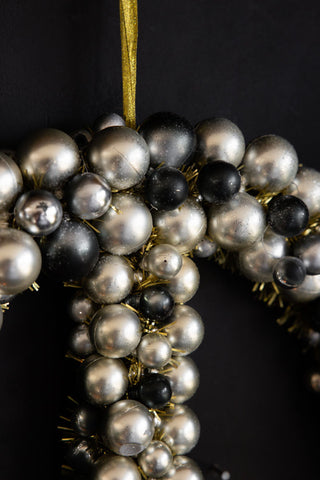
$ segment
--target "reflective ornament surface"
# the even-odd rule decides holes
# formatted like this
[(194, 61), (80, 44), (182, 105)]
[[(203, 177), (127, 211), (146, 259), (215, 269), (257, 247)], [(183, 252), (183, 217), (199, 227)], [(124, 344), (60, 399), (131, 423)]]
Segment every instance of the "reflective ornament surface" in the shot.
[(77, 355), (82, 356), (88, 356), (94, 352), (94, 348), (90, 338), (89, 329), (87, 325), (83, 324), (79, 324), (73, 328), (70, 334), (69, 342), (69, 346), (72, 352)]
[(7, 155), (3, 152), (0, 152), (0, 212), (8, 210), (12, 205), (14, 201), (22, 189), (23, 185), (22, 175), (20, 170), (17, 164)]
[(177, 362), (177, 367), (171, 367), (169, 371), (164, 374), (169, 379), (172, 391), (172, 395), (171, 399), (173, 403), (179, 404), (188, 401), (195, 393), (199, 387), (200, 379), (199, 371), (194, 361), (190, 357), (187, 356), (183, 357), (175, 357), (175, 361)]
[(311, 217), (315, 215), (320, 213), (320, 172), (317, 171), (311, 168), (302, 167), (298, 172), (296, 176), (292, 181), (284, 193), (288, 194), (293, 195), (301, 199), (307, 206)]
[(274, 267), (273, 277), (276, 284), (281, 287), (290, 289), (295, 288), (301, 285), (306, 277), (306, 269), (301, 259), (294, 257), (290, 256), (286, 256), (279, 259), (276, 263)]
[(169, 292), (172, 296), (176, 303), (184, 303), (190, 300), (195, 294), (198, 289), (200, 281), (200, 275), (197, 267), (195, 263), (188, 257), (183, 256), (182, 266), (178, 274), (169, 281), (166, 286)]
[(151, 285), (143, 289), (141, 293), (140, 298), (139, 310), (142, 315), (146, 318), (153, 320), (155, 320), (160, 323), (166, 323), (166, 320), (173, 310), (174, 306), (174, 301), (172, 297), (168, 291), (165, 286), (159, 285)]
[(114, 208), (109, 208), (105, 215), (93, 222), (99, 231), (98, 237), (102, 249), (110, 253), (117, 255), (127, 255), (137, 251), (147, 242), (152, 230), (152, 217), (150, 212), (142, 200), (138, 197), (128, 193), (121, 193), (113, 195), (112, 206)]
[(95, 133), (104, 129), (107, 128), (118, 126), (125, 126), (125, 122), (123, 118), (119, 115), (116, 113), (111, 113), (107, 114), (104, 114), (98, 117), (94, 123), (93, 129)]
[(167, 445), (161, 441), (156, 440), (151, 442), (149, 446), (139, 455), (138, 459), (138, 463), (144, 473), (147, 477), (156, 478), (160, 478), (167, 473), (169, 469), (172, 465), (173, 459), (172, 453)]
[(100, 412), (97, 408), (85, 403), (82, 403), (77, 406), (73, 412), (70, 420), (73, 430), (79, 435), (83, 437), (87, 437), (93, 435), (97, 431), (99, 424), (99, 416)]
[[(169, 470), (168, 474), (162, 478), (164, 480), (204, 480), (203, 474), (197, 464), (191, 459), (185, 456), (177, 455), (174, 459), (173, 464), (173, 468)], [(230, 480), (231, 476), (221, 476), (219, 480)], [(222, 473), (227, 473), (226, 471)]]
[(207, 219), (203, 208), (192, 198), (188, 198), (185, 203), (178, 208), (170, 211), (160, 211), (154, 213), (154, 226), (158, 229), (159, 239), (162, 243), (167, 243), (174, 246), (180, 253), (185, 253), (193, 249), (205, 235), (207, 224)]
[(228, 202), (223, 205), (217, 207), (213, 206), (210, 211), (208, 221), (208, 230), (210, 237), (220, 245), (228, 250), (238, 250), (250, 246), (263, 236), (265, 228), (265, 216), (263, 208), (259, 202), (253, 197), (246, 193), (239, 193)]
[(36, 243), (30, 235), (20, 230), (9, 228), (0, 228), (0, 296), (13, 295), (24, 291), (35, 282), (40, 272), (42, 262), (40, 249)]
[(137, 349), (137, 355), (139, 360), (145, 367), (156, 368), (160, 368), (167, 364), (171, 357), (171, 346), (166, 337), (160, 334), (156, 333), (148, 333), (142, 337), (142, 339)]
[(305, 279), (302, 284), (295, 288), (287, 289), (281, 289), (282, 294), (288, 299), (293, 302), (303, 302), (301, 303), (312, 301), (320, 296), (320, 275), (306, 275)]
[(138, 317), (131, 309), (119, 304), (105, 306), (98, 310), (93, 319), (91, 330), (92, 336), (97, 352), (109, 358), (118, 358), (125, 357), (131, 353), (136, 348), (140, 341), (141, 335), (141, 325)]
[(195, 309), (187, 305), (176, 305), (172, 314), (169, 320), (169, 324), (164, 329), (164, 331), (167, 335), (167, 339), (175, 350), (174, 354), (177, 356), (182, 356), (190, 354), (198, 348), (202, 341), (204, 336), (204, 325), (201, 317)]
[(105, 445), (113, 452), (125, 456), (135, 456), (142, 452), (150, 443), (153, 437), (154, 433), (153, 417), (146, 407), (139, 402), (134, 400), (121, 400), (108, 408), (105, 420), (102, 426), (102, 434)]
[(108, 455), (108, 456), (100, 458), (97, 463), (91, 480), (141, 480), (141, 476), (139, 472), (138, 468), (136, 464), (132, 459), (120, 456), (112, 455)]
[(208, 202), (218, 204), (223, 203), (229, 200), (239, 191), (241, 183), (241, 177), (237, 168), (233, 165), (224, 161), (216, 160), (214, 161), (210, 161), (201, 168), (198, 178), (197, 183), (199, 191), (203, 199)]
[(294, 244), (293, 250), (295, 256), (299, 257), (303, 262), (309, 275), (315, 275), (320, 274), (320, 234), (315, 234), (313, 235), (309, 235), (301, 238), (298, 242)]
[(59, 226), (61, 222), (63, 214), (63, 210), (60, 201), (50, 192), (42, 190), (32, 190), (21, 195), (16, 203), (14, 210), (15, 219), (18, 225), (29, 233), (34, 236), (45, 236), (54, 232)]
[(96, 303), (107, 304), (117, 303), (123, 300), (130, 292), (134, 283), (134, 273), (127, 259), (124, 257), (113, 255), (106, 254), (101, 255), (97, 263), (86, 279), (84, 286), (86, 291), (91, 299)]
[(204, 237), (194, 248), (193, 253), (195, 257), (200, 258), (206, 258), (210, 257), (216, 253), (217, 249), (217, 244), (210, 239), (206, 237)]
[(200, 426), (198, 418), (190, 408), (184, 405), (176, 405), (174, 411), (170, 410), (171, 415), (163, 418), (161, 430), (162, 435), (162, 439), (172, 450), (174, 454), (181, 455), (190, 452), (198, 442), (200, 434)]
[(122, 126), (113, 126), (102, 130), (95, 135), (92, 142), (89, 147), (88, 156), (89, 164), (93, 171), (105, 178), (110, 186), (114, 189), (121, 190), (129, 188), (139, 183), (144, 177), (148, 169), (150, 161), (150, 156), (148, 146), (142, 137), (135, 130)]
[(94, 306), (92, 301), (81, 291), (77, 292), (71, 300), (69, 310), (71, 316), (74, 321), (82, 323), (89, 319), (93, 315), (94, 311)]
[(298, 169), (298, 159), (297, 154), (293, 146), (285, 139), (276, 135), (266, 135), (257, 138), (250, 143), (247, 148), (243, 159), (244, 169), (244, 173), (250, 186), (260, 190), (264, 189), (270, 192), (279, 192), (289, 185), (295, 177)]
[(232, 164), (237, 167), (241, 163), (245, 150), (245, 140), (239, 128), (233, 123), (231, 121), (224, 118), (212, 118), (200, 122), (196, 125), (197, 145), (197, 151), (200, 159), (208, 159), (209, 157), (215, 160), (221, 160)]
[(141, 265), (142, 268), (147, 271), (159, 278), (167, 280), (175, 276), (180, 270), (182, 266), (182, 259), (181, 255), (176, 248), (169, 244), (160, 244), (156, 245), (144, 255)]
[(185, 175), (179, 170), (175, 168), (166, 166), (161, 167), (156, 169), (147, 177), (145, 187), (145, 197), (153, 207), (159, 210), (172, 210), (178, 208), (181, 204), (185, 202), (188, 196), (188, 184)]
[(72, 138), (62, 131), (55, 129), (49, 128), (36, 131), (25, 140), (17, 151), (17, 159), (24, 177), (28, 182), (40, 188), (54, 191), (63, 185), (71, 176), (75, 175), (80, 167), (80, 159), (78, 147)]
[(164, 407), (170, 400), (172, 395), (172, 391), (169, 380), (166, 376), (158, 373), (153, 373), (144, 375), (137, 385), (137, 390), (138, 398), (143, 404), (149, 408), (158, 409)]
[(108, 405), (113, 403), (120, 399), (126, 392), (128, 384), (128, 372), (124, 364), (121, 360), (96, 356), (92, 361), (89, 360), (83, 367), (83, 382), (84, 390), (89, 401), (94, 404), (99, 405)]

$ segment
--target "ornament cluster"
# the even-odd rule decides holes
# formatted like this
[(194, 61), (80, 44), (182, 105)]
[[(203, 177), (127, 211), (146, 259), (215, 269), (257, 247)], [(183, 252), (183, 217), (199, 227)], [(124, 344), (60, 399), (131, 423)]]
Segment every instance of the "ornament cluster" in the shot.
[[(201, 316), (187, 303), (198, 290), (200, 277), (194, 258), (231, 259), (240, 272), (256, 284), (256, 289), (267, 294), (268, 301), (278, 299), (288, 315), (302, 308), (291, 305), (308, 302), (308, 309), (315, 314), (303, 326), (304, 335), (315, 348), (320, 342), (317, 298), (320, 294), (320, 172), (300, 166), (295, 149), (287, 140), (275, 135), (260, 136), (247, 146), (240, 130), (229, 120), (218, 118), (202, 121), (194, 128), (184, 119), (172, 113), (157, 113), (146, 119), (136, 131), (126, 127), (122, 118), (115, 114), (103, 116), (97, 120), (92, 130), (81, 130), (70, 136), (57, 129), (41, 129), (25, 140), (15, 152), (0, 152), (0, 301), (4, 309), (14, 296), (29, 288), (37, 289), (36, 280), (41, 270), (51, 277), (77, 288), (70, 305), (70, 313), (75, 325), (71, 333), (69, 356), (79, 361), (79, 397), (65, 428), (68, 432), (67, 466), (78, 477), (90, 474), (94, 480), (138, 480), (142, 479), (202, 480), (203, 476), (198, 466), (187, 456), (199, 440), (200, 428), (197, 416), (185, 403), (194, 395), (199, 385), (199, 372), (190, 354), (198, 348), (205, 334)], [(309, 377), (310, 388), (320, 392), (320, 373), (313, 371)]]

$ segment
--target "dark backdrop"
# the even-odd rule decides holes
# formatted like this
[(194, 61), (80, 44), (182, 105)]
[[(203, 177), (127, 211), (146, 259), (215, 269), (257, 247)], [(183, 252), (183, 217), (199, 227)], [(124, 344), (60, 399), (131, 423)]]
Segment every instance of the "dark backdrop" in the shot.
[[(138, 121), (158, 110), (172, 110), (195, 122), (209, 116), (226, 116), (238, 124), (248, 140), (265, 133), (278, 133), (291, 141), (297, 149), (301, 162), (320, 168), (319, 151), (319, 102), (320, 98), (319, 41), (320, 6), (318, 2), (289, 0), (140, 0), (137, 106)], [(275, 314), (252, 298), (249, 283), (218, 269), (213, 263), (200, 262), (201, 289), (192, 303), (202, 314), (206, 325), (206, 339), (194, 357), (199, 364), (202, 380), (201, 388), (191, 404), (198, 414), (202, 423), (201, 441), (191, 456), (207, 465), (213, 460), (229, 468), (235, 480), (318, 480), (320, 476), (319, 449), (319, 402), (304, 389), (302, 382), (303, 365), (298, 343), (275, 324)], [(15, 146), (24, 135), (38, 127), (52, 126), (70, 131), (89, 124), (104, 111), (121, 112), (121, 80), (117, 0), (27, 0), (0, 1), (0, 146)], [(0, 336), (0, 480), (17, 480), (31, 475), (34, 479), (55, 479), (59, 477), (56, 425), (68, 384), (63, 356), (69, 321), (65, 312), (69, 291), (40, 278), (41, 289), (38, 294), (27, 293), (18, 297), (11, 307)]]

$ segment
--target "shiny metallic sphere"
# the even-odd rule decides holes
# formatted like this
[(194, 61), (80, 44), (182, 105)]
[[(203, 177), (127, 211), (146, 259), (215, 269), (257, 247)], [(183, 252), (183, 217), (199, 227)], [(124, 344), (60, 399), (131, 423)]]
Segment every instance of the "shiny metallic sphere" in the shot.
[(306, 275), (305, 279), (302, 284), (295, 288), (287, 289), (280, 289), (283, 296), (287, 299), (293, 302), (302, 303), (308, 302), (314, 300), (320, 296), (320, 275)]
[(3, 152), (0, 152), (0, 212), (8, 210), (11, 206), (19, 193), (22, 189), (23, 185), (22, 175), (20, 170), (16, 163), (7, 155)]
[(97, 352), (100, 354), (110, 358), (118, 358), (125, 357), (134, 351), (141, 339), (141, 325), (138, 317), (131, 309), (119, 304), (105, 306), (98, 310), (94, 317), (91, 329), (92, 336)]
[(190, 354), (198, 348), (202, 341), (204, 336), (204, 325), (201, 317), (195, 309), (187, 305), (176, 305), (170, 319), (170, 323), (164, 328), (164, 332), (167, 334), (167, 338), (171, 345), (175, 350), (174, 354), (178, 356), (182, 356)]
[(171, 400), (173, 403), (180, 404), (185, 402), (189, 400), (195, 393), (199, 387), (200, 379), (199, 371), (194, 361), (190, 357), (186, 356), (187, 357), (175, 357), (175, 361), (176, 361), (178, 365), (177, 367), (173, 366), (165, 374), (169, 379), (172, 391), (172, 395)]
[(70, 177), (76, 174), (80, 167), (80, 159), (78, 147), (72, 138), (62, 131), (55, 129), (49, 128), (37, 131), (28, 137), (22, 144), (17, 152), (17, 158), (23, 175), (26, 180), (40, 188), (51, 190), (55, 190), (62, 186)]
[(25, 290), (35, 282), (41, 270), (42, 261), (40, 249), (31, 236), (24, 232), (16, 229), (8, 228), (0, 228), (0, 295), (13, 295), (21, 292)]
[(83, 291), (81, 291), (76, 293), (76, 294), (72, 299), (70, 303), (69, 310), (71, 316), (74, 321), (81, 323), (87, 320), (93, 315), (94, 311), (94, 306), (92, 301), (85, 295)]
[(147, 271), (159, 278), (168, 280), (176, 275), (180, 270), (182, 266), (182, 259), (181, 255), (176, 248), (169, 244), (160, 244), (156, 245), (144, 255), (141, 265), (142, 269)]
[(125, 456), (134, 456), (139, 454), (149, 445), (152, 440), (154, 433), (153, 417), (146, 407), (138, 401), (132, 400), (122, 400), (109, 407), (107, 411), (105, 421), (102, 427), (102, 436), (105, 444), (112, 452)]
[(90, 335), (88, 326), (84, 324), (77, 324), (72, 330), (70, 334), (69, 343), (70, 348), (73, 353), (80, 356), (88, 356), (94, 352), (94, 348), (90, 338)]
[(136, 464), (132, 459), (121, 456), (112, 455), (108, 455), (99, 459), (97, 463), (93, 473), (92, 480), (141, 480), (141, 476), (139, 472), (138, 468)]
[(34, 236), (45, 236), (50, 234), (58, 228), (62, 220), (63, 210), (60, 201), (51, 193), (44, 190), (32, 190), (19, 197), (14, 209), (14, 213), (15, 219), (18, 225), (29, 233)]
[(315, 235), (304, 236), (295, 244), (293, 248), (294, 256), (299, 257), (303, 262), (309, 275), (316, 275), (320, 274), (320, 234), (313, 234)]
[(212, 256), (217, 250), (217, 244), (210, 239), (206, 237), (205, 237), (194, 247), (193, 254), (198, 258), (207, 258)]
[(246, 277), (255, 282), (273, 282), (273, 269), (276, 262), (279, 258), (287, 255), (288, 251), (288, 245), (286, 239), (282, 236), (275, 233), (269, 228), (268, 228), (265, 233), (263, 238), (250, 247), (239, 252), (239, 256), (240, 270)]
[(130, 292), (134, 283), (134, 272), (126, 258), (115, 255), (103, 254), (99, 259), (93, 270), (89, 274), (85, 282), (85, 289), (89, 296), (94, 302), (102, 304), (108, 304), (117, 303), (124, 299)]
[(188, 257), (184, 256), (182, 266), (178, 274), (170, 280), (166, 286), (169, 292), (172, 296), (176, 303), (184, 303), (190, 300), (195, 294), (198, 289), (200, 281), (200, 275), (197, 267), (195, 263)]
[(214, 118), (199, 122), (196, 127), (197, 142), (197, 149), (200, 159), (206, 159), (221, 160), (232, 164), (237, 167), (241, 163), (245, 150), (245, 141), (242, 133), (238, 127), (235, 124), (228, 120), (223, 118)]
[(117, 255), (128, 255), (140, 249), (148, 240), (152, 231), (152, 217), (149, 210), (141, 199), (134, 195), (127, 193), (120, 193), (113, 196), (112, 205), (113, 208), (109, 208), (105, 215), (93, 222), (99, 231), (98, 237), (102, 249), (110, 253)]
[(288, 187), (285, 192), (287, 194), (293, 195), (299, 198), (307, 205), (309, 212), (310, 218), (320, 213), (320, 172), (317, 171), (311, 168), (302, 167), (297, 174)]
[(298, 159), (297, 154), (294, 148), (288, 141), (281, 137), (274, 135), (266, 135), (257, 138), (250, 143), (246, 150), (243, 161), (244, 165), (244, 171), (249, 185), (259, 190), (265, 189), (270, 192), (279, 192), (289, 185), (295, 177), (298, 169)]
[(154, 225), (158, 230), (159, 238), (162, 243), (167, 243), (174, 246), (181, 253), (186, 253), (190, 251), (198, 244), (205, 234), (207, 226), (207, 219), (203, 208), (192, 198), (188, 198), (185, 203), (176, 209), (168, 211), (156, 211), (154, 214)]
[[(169, 470), (168, 474), (163, 477), (163, 480), (204, 480), (203, 475), (198, 465), (191, 459), (185, 456), (179, 455), (174, 457), (173, 468)], [(226, 477), (221, 477), (221, 480), (229, 480), (230, 476)]]
[(253, 197), (246, 193), (239, 193), (226, 203), (218, 207), (214, 206), (210, 210), (208, 222), (208, 230), (210, 237), (220, 245), (228, 250), (239, 250), (248, 247), (261, 238), (264, 232), (266, 223), (264, 210), (260, 203)]
[(149, 149), (145, 141), (135, 130), (122, 126), (117, 126), (104, 129), (95, 135), (88, 151), (88, 160), (92, 170), (100, 175), (107, 180), (108, 184), (113, 188), (119, 190), (130, 188), (142, 181), (149, 167), (150, 159)]
[(170, 410), (170, 415), (163, 418), (161, 430), (162, 440), (170, 447), (174, 454), (181, 455), (190, 452), (198, 442), (200, 434), (200, 426), (198, 418), (190, 408), (184, 405), (176, 405), (174, 411)]
[(149, 333), (143, 336), (137, 350), (137, 355), (139, 360), (145, 367), (154, 368), (160, 368), (167, 364), (170, 360), (172, 351), (171, 346), (166, 337), (160, 334), (156, 333)]
[(84, 390), (89, 401), (94, 404), (99, 405), (108, 405), (113, 403), (120, 399), (126, 392), (128, 384), (128, 372), (125, 366), (121, 360), (96, 356), (92, 361), (88, 361), (84, 366), (83, 377)]
[(94, 124), (93, 128), (95, 133), (96, 133), (107, 128), (118, 126), (125, 126), (125, 122), (123, 118), (119, 115), (115, 113), (111, 113), (107, 114), (104, 114), (97, 118)]
[(68, 184), (65, 194), (68, 210), (74, 215), (80, 218), (90, 220), (101, 217), (108, 209), (111, 203), (111, 189), (105, 180), (100, 176), (91, 172), (87, 172), (75, 176)]
[(173, 463), (173, 457), (171, 451), (167, 445), (161, 441), (153, 440), (149, 445), (138, 457), (138, 463), (141, 468), (143, 472), (147, 477), (156, 478), (160, 478), (168, 472)]

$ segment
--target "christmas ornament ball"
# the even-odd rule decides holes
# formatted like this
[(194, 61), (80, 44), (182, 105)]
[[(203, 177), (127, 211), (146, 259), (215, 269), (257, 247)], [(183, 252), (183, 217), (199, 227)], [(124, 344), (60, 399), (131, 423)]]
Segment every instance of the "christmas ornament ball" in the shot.
[(161, 427), (162, 439), (171, 449), (174, 454), (181, 455), (190, 452), (198, 442), (200, 434), (200, 426), (198, 418), (190, 408), (184, 405), (176, 405), (170, 415), (163, 418)]
[(200, 379), (199, 371), (194, 361), (188, 356), (182, 357), (175, 357), (175, 361), (177, 362), (177, 366), (170, 368), (168, 372), (165, 373), (165, 375), (169, 380), (172, 391), (172, 402), (178, 404), (184, 403), (190, 399), (195, 393), (199, 387)]
[(145, 367), (154, 368), (160, 368), (167, 364), (170, 360), (172, 351), (171, 346), (169, 342), (166, 337), (158, 333), (148, 333), (143, 336), (139, 345), (137, 349), (137, 355), (139, 360)]
[(160, 478), (164, 476), (168, 471), (172, 465), (173, 459), (172, 453), (167, 445), (161, 441), (157, 440), (153, 440), (150, 444), (138, 457), (138, 463), (144, 473), (147, 477), (156, 478)]
[(168, 280), (176, 275), (180, 270), (182, 266), (182, 259), (181, 255), (176, 248), (169, 244), (158, 244), (153, 247), (145, 254), (141, 263), (141, 268), (149, 272), (154, 275), (160, 279)]
[(290, 195), (284, 195), (280, 194), (272, 198), (268, 205), (267, 221), (273, 230), (274, 231), (279, 234), (288, 237), (292, 237), (301, 234), (307, 227), (309, 219), (309, 213), (306, 205), (300, 198)]
[(203, 340), (204, 334), (204, 325), (201, 317), (195, 309), (188, 305), (176, 305), (166, 327), (165, 326), (164, 331), (167, 334), (167, 338), (171, 345), (175, 350), (175, 355), (180, 356), (188, 355), (197, 349)]
[(0, 212), (7, 211), (11, 206), (18, 195), (21, 191), (23, 186), (23, 181), (21, 172), (18, 166), (11, 157), (3, 152), (0, 152)]
[(220, 204), (229, 200), (239, 191), (241, 183), (240, 173), (235, 166), (227, 162), (221, 161), (208, 161), (208, 163), (202, 167), (200, 171), (197, 184), (198, 184), (198, 189), (204, 200), (210, 203), (216, 203)]
[(170, 381), (163, 375), (158, 373), (146, 374), (139, 383), (137, 387), (138, 398), (139, 398), (141, 402), (149, 408), (153, 408), (156, 409), (164, 407), (170, 400), (172, 395), (172, 390), (170, 385)]
[(179, 207), (183, 203), (184, 203), (188, 196), (188, 184), (186, 179), (182, 172), (175, 168), (166, 166), (154, 170), (147, 178), (145, 189), (145, 194), (146, 198), (155, 209), (162, 210), (172, 210)]

